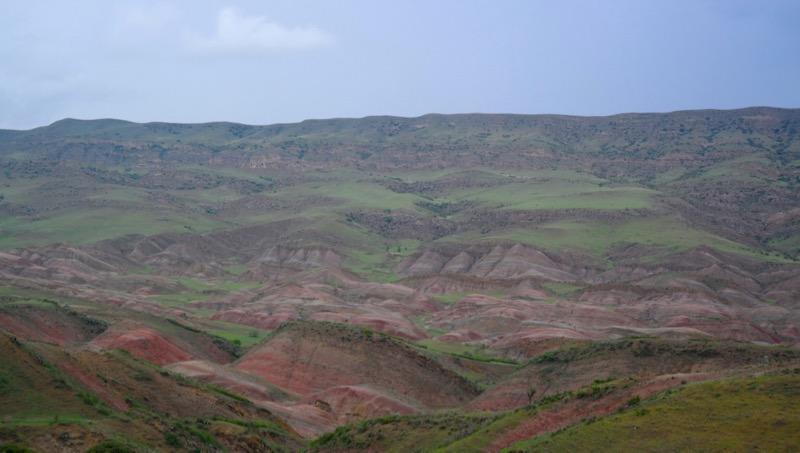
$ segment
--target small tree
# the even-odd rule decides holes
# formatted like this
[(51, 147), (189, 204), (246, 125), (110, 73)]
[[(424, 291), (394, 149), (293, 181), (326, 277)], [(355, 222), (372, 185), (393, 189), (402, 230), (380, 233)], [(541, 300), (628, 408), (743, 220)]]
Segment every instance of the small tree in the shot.
[(531, 405), (533, 400), (533, 398), (536, 392), (536, 389), (531, 386), (529, 386), (526, 392), (527, 397), (528, 401), (528, 405)]

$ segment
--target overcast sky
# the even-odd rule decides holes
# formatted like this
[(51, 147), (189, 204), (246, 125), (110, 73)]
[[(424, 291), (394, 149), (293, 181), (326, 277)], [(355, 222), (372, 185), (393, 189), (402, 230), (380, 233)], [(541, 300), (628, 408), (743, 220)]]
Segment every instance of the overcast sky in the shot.
[(800, 107), (800, 0), (538, 1), (467, 0), (261, 1), (69, 1), (3, 0), (0, 4), (0, 128), (31, 128), (66, 117), (87, 118), (113, 117), (138, 121), (195, 122), (225, 120), (257, 124), (298, 121), (306, 118), (355, 117), (379, 114), (414, 116), (426, 113), (481, 112), (558, 113), (587, 115), (702, 108), (731, 108), (755, 105)]

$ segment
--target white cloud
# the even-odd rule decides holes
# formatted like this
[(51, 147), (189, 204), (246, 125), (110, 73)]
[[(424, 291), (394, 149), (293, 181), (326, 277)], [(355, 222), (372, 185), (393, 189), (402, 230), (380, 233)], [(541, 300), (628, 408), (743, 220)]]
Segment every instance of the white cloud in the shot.
[(201, 52), (220, 53), (252, 53), (314, 49), (324, 47), (332, 44), (334, 40), (333, 36), (321, 29), (311, 26), (290, 27), (271, 21), (262, 16), (247, 16), (232, 8), (224, 8), (218, 14), (215, 32), (210, 36), (189, 35), (187, 41), (190, 49)]

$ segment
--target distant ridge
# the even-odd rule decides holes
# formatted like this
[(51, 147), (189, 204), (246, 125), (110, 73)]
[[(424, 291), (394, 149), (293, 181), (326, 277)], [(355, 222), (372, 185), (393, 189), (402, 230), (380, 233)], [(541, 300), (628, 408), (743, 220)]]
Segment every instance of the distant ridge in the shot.
[(262, 128), (298, 125), (306, 123), (388, 120), (417, 120), (431, 118), (490, 117), (531, 118), (555, 118), (594, 119), (641, 116), (663, 116), (684, 114), (731, 113), (735, 114), (739, 113), (773, 111), (798, 112), (800, 108), (791, 108), (764, 106), (751, 106), (733, 109), (689, 109), (664, 112), (624, 112), (606, 115), (584, 115), (537, 113), (533, 114), (519, 113), (484, 113), (480, 112), (458, 113), (429, 113), (417, 116), (377, 115), (370, 115), (362, 117), (347, 117), (311, 118), (296, 122), (285, 122), (261, 124), (254, 124), (229, 121), (189, 122), (174, 122), (162, 121), (136, 122), (128, 120), (113, 118), (81, 119), (69, 117), (57, 120), (50, 124), (29, 129), (0, 129), (0, 134), (7, 132), (30, 132), (49, 128), (70, 129), (81, 124), (95, 124), (97, 129), (126, 126), (147, 125), (198, 126), (221, 125), (240, 126), (256, 128)]

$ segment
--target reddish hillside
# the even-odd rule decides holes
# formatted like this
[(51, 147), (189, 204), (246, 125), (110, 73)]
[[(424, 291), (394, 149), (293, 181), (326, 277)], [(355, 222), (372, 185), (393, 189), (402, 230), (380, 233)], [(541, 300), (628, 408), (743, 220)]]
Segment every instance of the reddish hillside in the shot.
[(479, 393), (476, 388), (461, 377), (401, 341), (378, 333), (331, 323), (317, 322), (295, 322), (284, 325), (265, 343), (250, 352), (235, 365), (237, 369), (256, 375), (288, 391), (305, 396), (310, 396), (337, 386), (368, 385), (376, 390), (406, 401), (413, 406), (436, 408), (459, 406)]
[(0, 307), (0, 328), (20, 338), (57, 344), (62, 346), (79, 344), (90, 340), (104, 331), (106, 327), (104, 323), (68, 309), (63, 308), (54, 303), (42, 302), (36, 305), (13, 304)]
[(515, 408), (528, 404), (526, 393), (528, 389), (534, 389), (536, 399), (582, 387), (598, 380), (633, 376), (650, 379), (660, 375), (685, 374), (689, 376), (694, 374), (703, 375), (707, 379), (758, 367), (767, 369), (800, 363), (800, 351), (783, 347), (763, 346), (741, 343), (725, 343), (713, 341), (673, 341), (654, 339), (630, 339), (608, 342), (598, 342), (571, 347), (545, 353), (533, 359), (528, 365), (486, 391), (468, 405), (475, 410), (502, 410)]

